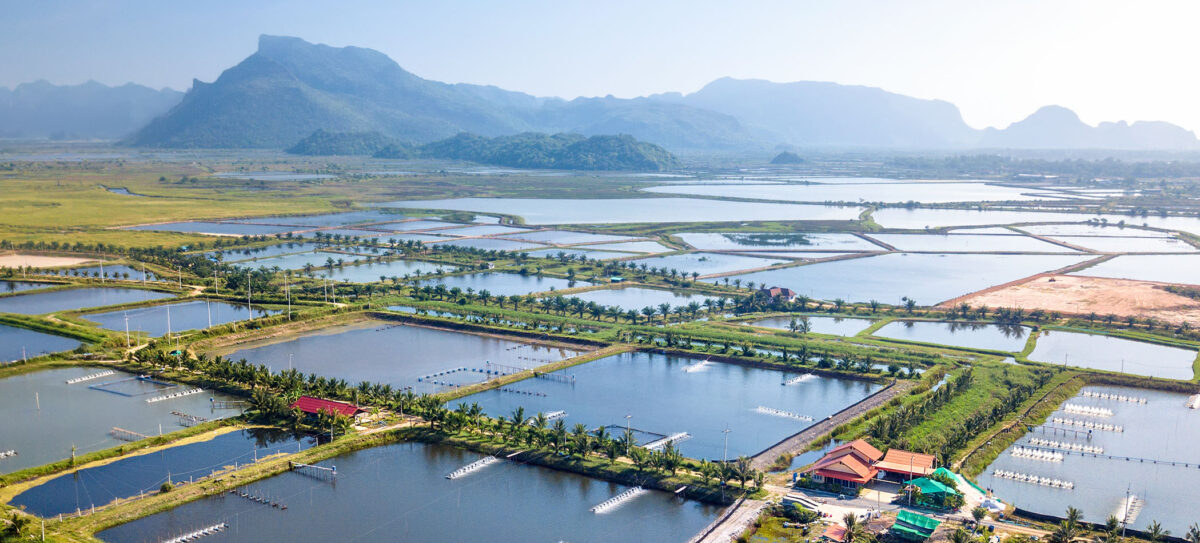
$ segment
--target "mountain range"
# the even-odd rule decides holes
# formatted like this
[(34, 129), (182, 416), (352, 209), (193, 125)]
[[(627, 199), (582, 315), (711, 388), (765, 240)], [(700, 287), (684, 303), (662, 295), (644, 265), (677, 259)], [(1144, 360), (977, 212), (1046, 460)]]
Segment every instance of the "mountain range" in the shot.
[(78, 85), (60, 86), (43, 81), (21, 84), (12, 89), (0, 87), (0, 137), (13, 138), (100, 139), (114, 139), (128, 136), (179, 103), (184, 93), (169, 89), (156, 90), (136, 84), (111, 87), (92, 81)]
[[(319, 130), (340, 133), (377, 133), (417, 146), (466, 132), (491, 137), (529, 132), (578, 134), (586, 136), (624, 134), (677, 151), (706, 150), (765, 150), (783, 146), (805, 148), (924, 149), (971, 149), (975, 148), (1181, 150), (1200, 149), (1200, 142), (1192, 132), (1165, 122), (1104, 123), (1090, 127), (1068, 109), (1050, 105), (1005, 128), (976, 129), (966, 124), (956, 106), (946, 101), (913, 98), (876, 88), (821, 82), (776, 83), (762, 80), (717, 79), (693, 94), (669, 93), (629, 99), (608, 96), (568, 100), (535, 96), (491, 86), (446, 83), (424, 79), (409, 72), (382, 53), (370, 49), (312, 44), (294, 37), (261, 36), (258, 50), (209, 84), (197, 80), (177, 104), (123, 141), (128, 145), (173, 148), (287, 148)], [(122, 124), (102, 129), (87, 124), (95, 137), (122, 133)], [(147, 111), (161, 106), (163, 97), (146, 98)], [(7, 91), (0, 91), (0, 105), (9, 100)]]

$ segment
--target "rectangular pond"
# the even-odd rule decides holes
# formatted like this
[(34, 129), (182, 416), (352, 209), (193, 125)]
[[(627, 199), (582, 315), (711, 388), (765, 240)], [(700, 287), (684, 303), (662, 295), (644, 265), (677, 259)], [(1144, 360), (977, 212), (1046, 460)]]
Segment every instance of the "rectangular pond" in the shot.
[(1189, 380), (1193, 378), (1193, 365), (1197, 356), (1197, 351), (1101, 335), (1055, 330), (1047, 330), (1038, 337), (1035, 349), (1028, 357), (1032, 361), (1057, 364), (1171, 379)]
[(697, 196), (741, 198), (815, 203), (830, 202), (873, 202), (896, 203), (912, 202), (933, 203), (988, 201), (1027, 201), (1045, 198), (1037, 190), (980, 183), (942, 182), (910, 182), (853, 184), (849, 183), (831, 184), (818, 183), (808, 184), (794, 184), (782, 185), (774, 184), (752, 185), (744, 184), (722, 185), (675, 185), (652, 187), (642, 190), (653, 193)]
[(519, 228), (501, 225), (478, 225), (474, 226), (469, 226), (447, 230), (442, 233), (458, 236), (488, 236), (505, 235), (526, 233), (530, 230), (526, 228)]
[(1100, 215), (1081, 213), (1025, 211), (913, 208), (888, 208), (875, 211), (872, 215), (875, 221), (885, 228), (916, 229), (958, 226), (997, 225), (1044, 222), (1082, 223), (1094, 219), (1106, 219), (1112, 228), (1119, 228), (1121, 223), (1136, 226), (1144, 226), (1200, 233), (1200, 218), (1175, 216), (1167, 217), (1133, 217), (1125, 215)]
[(396, 201), (380, 205), (397, 208), (451, 210), (516, 215), (524, 218), (526, 224), (535, 225), (565, 224), (648, 223), (713, 221), (816, 220), (856, 220), (861, 209), (856, 206), (832, 206), (732, 201), (690, 198), (567, 199), (507, 198), (455, 198), (457, 199)]
[(126, 330), (126, 324), (131, 333), (144, 332), (151, 337), (159, 337), (168, 333), (168, 323), (172, 332), (177, 333), (182, 331), (204, 329), (212, 326), (280, 313), (280, 311), (254, 307), (250, 311), (245, 304), (236, 304), (219, 301), (196, 300), (185, 302), (165, 304), (109, 312), (82, 314), (82, 318), (98, 323), (102, 328), (122, 332)]
[(72, 350), (82, 344), (79, 340), (21, 328), (0, 324), (0, 363), (15, 361), (51, 353)]
[(568, 245), (584, 243), (597, 243), (630, 241), (635, 238), (618, 235), (552, 230), (521, 233), (505, 236), (532, 241), (562, 245)]
[(678, 270), (682, 274), (689, 275), (693, 273), (704, 275), (733, 272), (770, 266), (787, 262), (783, 260), (717, 253), (706, 253), (698, 252), (645, 258), (630, 261), (639, 265), (645, 265), (651, 268), (662, 268)]
[(242, 219), (234, 219), (224, 222), (235, 222), (249, 224), (278, 225), (313, 227), (343, 226), (352, 224), (402, 220), (406, 218), (404, 214), (390, 213), (379, 210), (366, 210), (362, 211), (355, 211), (314, 215), (262, 217)]
[(7, 280), (0, 280), (0, 294), (13, 293), (52, 287), (58, 285), (58, 283), (53, 283)]
[(846, 251), (879, 251), (883, 248), (858, 236), (851, 234), (794, 233), (786, 232), (749, 233), (736, 232), (732, 233), (684, 233), (676, 234), (682, 241), (700, 250), (720, 250), (724, 251), (747, 250), (803, 251), (816, 249)]
[(364, 381), (390, 384), (397, 388), (413, 386), (416, 392), (437, 392), (449, 386), (475, 384), (495, 375), (487, 370), (510, 372), (499, 366), (529, 368), (575, 356), (585, 351), (552, 347), (511, 339), (417, 326), (392, 324), (379, 321), (332, 327), (280, 341), (274, 339), (239, 345), (227, 357), (267, 365), (275, 372), (291, 367), (302, 372), (342, 379), (355, 384)]
[(731, 459), (741, 455), (754, 455), (813, 423), (806, 420), (759, 412), (761, 406), (819, 420), (859, 401), (880, 388), (876, 383), (814, 376), (785, 387), (780, 384), (801, 374), (643, 352), (616, 355), (554, 372), (570, 381), (530, 378), (496, 390), (481, 392), (450, 404), (478, 402), (490, 416), (509, 416), (517, 407), (523, 407), (528, 416), (562, 410), (568, 412), (564, 420), (568, 427), (581, 422), (590, 428), (612, 425), (611, 431), (620, 435), (628, 425), (646, 440), (685, 431), (692, 437), (677, 444), (682, 453), (693, 458), (722, 459), (725, 427), (733, 429), (728, 436), (728, 454)]
[(675, 250), (671, 248), (654, 241), (631, 241), (629, 242), (608, 243), (587, 245), (586, 247), (590, 249), (609, 251), (617, 251), (639, 253), (656, 253), (669, 252)]
[(38, 371), (0, 379), (0, 415), (5, 422), (2, 448), (17, 450), (17, 456), (0, 459), (0, 474), (70, 458), (72, 445), (79, 455), (116, 446), (125, 443), (109, 435), (112, 428), (117, 427), (145, 435), (156, 435), (181, 429), (178, 418), (170, 412), (177, 411), (210, 419), (238, 415), (237, 409), (212, 409), (210, 399), (231, 400), (229, 396), (207, 392), (151, 403), (144, 401), (154, 396), (194, 388), (188, 385), (166, 386), (153, 381), (138, 380), (136, 375), (121, 372), (67, 385), (66, 380), (97, 374), (109, 369), (101, 367), (75, 367)]
[(232, 265), (243, 268), (256, 269), (263, 267), (270, 269), (276, 267), (285, 270), (296, 270), (305, 269), (310, 266), (314, 268), (327, 268), (331, 263), (336, 267), (338, 259), (344, 263), (351, 262), (356, 262), (365, 258), (364, 256), (353, 254), (324, 251), (298, 253), (238, 262)]
[(574, 474), (508, 461), (498, 462), (462, 478), (451, 480), (444, 475), (483, 456), (439, 445), (404, 443), (357, 451), (320, 463), (326, 466), (336, 465), (338, 473), (335, 484), (291, 471), (242, 487), (239, 491), (276, 500), (288, 506), (286, 511), (252, 502), (233, 493), (213, 496), (100, 532), (97, 536), (108, 543), (138, 543), (162, 540), (224, 521), (229, 528), (203, 539), (214, 543), (238, 541), (288, 541), (300, 543), (323, 543), (333, 541), (420, 541), (522, 543), (531, 541), (593, 543), (616, 541), (685, 541), (716, 518), (721, 508), (678, 499), (666, 492), (651, 491), (603, 514), (592, 513), (590, 508), (629, 489), (622, 485), (595, 480)]
[(594, 260), (602, 260), (627, 257), (636, 255), (633, 253), (628, 253), (605, 251), (601, 251), (578, 248), (551, 248), (547, 249), (540, 249), (526, 252), (525, 255), (536, 258), (560, 258), (560, 255), (565, 255), (571, 258), (577, 259), (581, 257)]
[(1123, 255), (1072, 273), (1071, 275), (1151, 281), (1158, 282), (1200, 285), (1200, 255)]
[(1019, 230), (1037, 235), (1050, 236), (1094, 236), (1117, 237), (1172, 237), (1169, 233), (1124, 226), (1092, 224), (1051, 224), (1047, 225), (1036, 225), (1020, 226)]
[(174, 294), (140, 289), (107, 287), (86, 287), (39, 293), (32, 293), (0, 298), (0, 312), (24, 314), (42, 314), (62, 311), (171, 298)]
[(355, 283), (362, 283), (379, 282), (381, 276), (402, 278), (406, 276), (425, 275), (441, 272), (449, 273), (459, 270), (456, 266), (445, 264), (415, 260), (398, 259), (381, 262), (367, 262), (339, 267), (331, 269), (321, 268), (314, 270), (313, 276), (319, 278), (323, 277), (338, 282), (347, 281)]
[(157, 279), (154, 273), (147, 271), (143, 272), (142, 267), (132, 267), (127, 265), (120, 264), (116, 265), (92, 266), (54, 270), (49, 273), (65, 277), (85, 277), (123, 279), (132, 280), (153, 281)]
[(375, 229), (392, 231), (397, 232), (412, 231), (432, 229), (462, 226), (461, 224), (434, 220), (417, 220), (413, 221), (386, 224), (371, 226)]
[(1077, 253), (1078, 251), (1031, 237), (1014, 235), (966, 234), (882, 234), (870, 233), (868, 236), (903, 251), (958, 252), (1023, 252), (1046, 253)]
[[(853, 336), (869, 327), (874, 321), (870, 319), (846, 317), (807, 315), (810, 323), (810, 332), (814, 333), (844, 336)], [(799, 316), (792, 316), (788, 315), (768, 318), (745, 323), (751, 325), (786, 330), (790, 329), (791, 321)]]
[(957, 322), (939, 322), (896, 320), (882, 327), (873, 334), (874, 336), (918, 342), (1011, 352), (1019, 352), (1024, 349), (1030, 328), (1022, 326), (1014, 326), (989, 323)]
[(1077, 246), (1101, 252), (1128, 253), (1193, 253), (1200, 252), (1197, 248), (1186, 242), (1176, 238), (1160, 237), (1118, 237), (1096, 236), (1057, 236), (1053, 239)]
[(640, 310), (647, 306), (656, 308), (661, 304), (666, 303), (672, 307), (687, 306), (691, 301), (702, 304), (707, 300), (716, 300), (717, 297), (685, 292), (676, 292), (668, 290), (636, 287), (624, 287), (619, 288), (594, 290), (576, 293), (568, 296), (581, 299), (586, 302), (594, 302), (602, 306), (616, 306), (626, 311), (631, 310)]
[(252, 248), (239, 248), (207, 253), (205, 253), (216, 261), (216, 255), (220, 255), (220, 260), (226, 262), (233, 262), (245, 260), (273, 257), (288, 254), (310, 252), (315, 251), (325, 245), (309, 242), (291, 242)]
[(932, 305), (979, 290), (1081, 262), (1088, 257), (1063, 255), (1004, 255), (891, 253), (883, 255), (770, 270), (712, 280), (721, 282), (738, 279), (788, 288), (817, 299), (831, 300), (840, 298), (852, 302), (865, 302), (873, 300), (889, 304), (903, 305), (902, 297), (913, 299), (920, 305)]
[(590, 286), (591, 283), (552, 277), (540, 277), (536, 275), (524, 275), (513, 273), (484, 272), (422, 280), (416, 284), (420, 286), (443, 284), (448, 288), (458, 287), (463, 290), (470, 288), (476, 292), (487, 290), (493, 295), (524, 295), (539, 292), (546, 292), (576, 287)]
[(508, 251), (514, 251), (545, 247), (545, 245), (531, 242), (525, 242), (502, 239), (478, 238), (468, 238), (464, 239), (452, 239), (435, 243), (438, 247), (447, 246), (452, 246), (465, 247), (483, 250)]
[[(1002, 501), (1033, 512), (1062, 517), (1068, 505), (1082, 509), (1083, 520), (1103, 525), (1109, 515), (1124, 516), (1127, 492), (1136, 498), (1139, 505), (1129, 520), (1129, 528), (1143, 530), (1155, 520), (1174, 534), (1185, 534), (1189, 526), (1196, 521), (1195, 489), (1200, 486), (1200, 425), (1196, 425), (1200, 412), (1185, 407), (1188, 395), (1152, 390), (1104, 386), (1088, 386), (1057, 409), (1042, 426), (1036, 427), (1003, 452), (978, 478), (979, 485), (993, 490)], [(997, 476), (996, 471), (1033, 475), (1073, 482), (1072, 490), (1044, 486)], [(1090, 421), (1122, 427), (1122, 432), (1096, 430), (1089, 433), (1076, 425), (1056, 423), (1055, 418), (1073, 421)], [(1012, 453), (1019, 448), (1061, 453), (1061, 461), (1036, 460)], [(1078, 408), (1107, 410), (1104, 416), (1080, 415)], [(1113, 396), (1146, 400), (1146, 404), (1109, 399)], [(1081, 447), (1095, 447), (1103, 452), (1081, 454)]]
[(115, 500), (155, 492), (168, 480), (176, 484), (204, 477), (228, 467), (252, 463), (258, 459), (281, 453), (295, 453), (315, 445), (317, 439), (270, 428), (249, 428), (226, 433), (204, 441), (171, 447), (149, 453), (125, 457), (108, 464), (63, 474), (22, 492), (11, 500), (10, 504), (36, 515), (46, 518), (102, 506)]

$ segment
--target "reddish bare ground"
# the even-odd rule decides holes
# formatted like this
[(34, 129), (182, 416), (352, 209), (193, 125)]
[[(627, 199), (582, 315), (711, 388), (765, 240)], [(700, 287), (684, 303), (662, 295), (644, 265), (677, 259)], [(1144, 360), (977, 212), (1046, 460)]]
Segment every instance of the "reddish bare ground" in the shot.
[(1174, 294), (1162, 289), (1166, 284), (1146, 281), (1061, 275), (1039, 275), (1028, 281), (985, 290), (947, 302), (942, 306), (947, 307), (963, 303), (978, 306), (1036, 309), (1083, 315), (1093, 312), (1099, 315), (1113, 314), (1122, 317), (1131, 315), (1143, 318), (1150, 317), (1176, 324), (1186, 321), (1191, 324), (1200, 323), (1200, 301)]

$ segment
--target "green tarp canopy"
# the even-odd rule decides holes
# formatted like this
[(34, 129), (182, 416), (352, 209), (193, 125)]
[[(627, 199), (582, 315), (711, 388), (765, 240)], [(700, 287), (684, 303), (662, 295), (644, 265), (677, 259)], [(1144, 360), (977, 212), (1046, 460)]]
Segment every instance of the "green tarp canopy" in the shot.
[(902, 510), (898, 513), (896, 522), (891, 529), (896, 530), (922, 534), (922, 539), (932, 534), (941, 523), (941, 521), (912, 512)]
[(891, 531), (892, 532), (899, 537), (916, 541), (925, 541), (930, 535), (930, 533), (926, 533), (897, 523), (892, 526)]
[(922, 494), (930, 495), (945, 494), (950, 494), (959, 495), (958, 491), (938, 481), (927, 478), (920, 478), (911, 481), (910, 484), (919, 488)]

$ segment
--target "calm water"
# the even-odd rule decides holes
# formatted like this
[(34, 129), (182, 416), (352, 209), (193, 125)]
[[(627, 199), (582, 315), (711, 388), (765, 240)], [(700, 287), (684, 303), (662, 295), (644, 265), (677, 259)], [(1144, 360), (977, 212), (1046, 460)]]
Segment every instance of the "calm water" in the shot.
[(647, 223), (709, 221), (808, 220), (855, 220), (861, 210), (857, 207), (845, 207), (728, 201), (690, 198), (571, 199), (492, 198), (459, 198), (439, 200), (415, 200), (391, 202), (382, 205), (395, 208), (438, 209), (519, 215), (530, 225), (562, 224)]
[(392, 260), (383, 262), (371, 262), (335, 268), (331, 271), (323, 268), (314, 270), (314, 277), (326, 277), (332, 280), (359, 283), (379, 282), (380, 276), (395, 277), (402, 277), (406, 275), (425, 275), (441, 271), (448, 272), (457, 271), (457, 267), (445, 264), (412, 260)]
[(208, 328), (207, 327), (280, 313), (280, 311), (254, 307), (252, 316), (244, 304), (233, 304), (226, 302), (197, 300), (186, 302), (159, 305), (112, 312), (84, 314), (83, 318), (97, 323), (103, 328), (116, 331), (126, 331), (126, 321), (130, 332), (145, 332), (151, 337), (164, 336), (168, 331), (168, 314), (170, 321), (170, 331), (175, 332)]
[(471, 288), (476, 292), (487, 290), (493, 295), (522, 295), (538, 292), (545, 292), (575, 287), (588, 286), (592, 283), (581, 281), (568, 281), (567, 279), (510, 273), (475, 273), (470, 274), (423, 280), (416, 284), (420, 286), (442, 284), (449, 288), (457, 287), (463, 290)]
[[(808, 316), (810, 323), (810, 331), (815, 333), (845, 336), (852, 336), (864, 330), (874, 322), (870, 319), (823, 316), (813, 316)], [(757, 326), (788, 330), (793, 316), (779, 316), (751, 322), (747, 324)]]
[(287, 254), (309, 252), (317, 250), (323, 245), (307, 242), (289, 242), (264, 247), (233, 249), (207, 254), (211, 257), (219, 253), (223, 261), (232, 262), (251, 259), (273, 257)]
[(1158, 253), (1194, 253), (1200, 251), (1195, 247), (1181, 240), (1174, 238), (1109, 237), (1091, 236), (1058, 236), (1054, 239), (1078, 246), (1102, 252)]
[(620, 242), (634, 239), (626, 236), (580, 232), (549, 230), (548, 231), (530, 232), (511, 235), (510, 237), (540, 242), (567, 245), (585, 243)]
[(453, 239), (437, 243), (438, 246), (448, 245), (452, 246), (467, 247), (484, 250), (516, 251), (520, 250), (545, 247), (545, 245), (529, 242), (524, 242), (501, 239)]
[(61, 311), (170, 298), (173, 294), (139, 289), (107, 287), (88, 287), (41, 293), (36, 293), (0, 298), (0, 312), (24, 314), (41, 314)]
[[(0, 415), (5, 421), (2, 447), (19, 451), (17, 456), (0, 460), (0, 474), (70, 458), (71, 445), (77, 446), (77, 455), (113, 447), (125, 442), (112, 438), (108, 433), (115, 426), (146, 435), (158, 435), (160, 426), (164, 434), (180, 429), (177, 418), (170, 411), (178, 411), (211, 419), (237, 415), (238, 410), (211, 410), (210, 398), (233, 399), (227, 396), (207, 392), (148, 404), (145, 399), (159, 393), (189, 389), (187, 385), (169, 388), (133, 379), (134, 375), (122, 372), (67, 386), (66, 380), (105, 371), (102, 367), (79, 367), (47, 370), (0, 379)], [(88, 388), (108, 383), (104, 388), (118, 391), (129, 396)]]
[(21, 281), (0, 280), (0, 294), (25, 291), (56, 286), (56, 283), (48, 283)]
[[(457, 368), (488, 369), (488, 363), (527, 368), (576, 356), (583, 351), (553, 348), (488, 336), (414, 326), (389, 324), (375, 321), (336, 327), (306, 334), (283, 342), (245, 345), (227, 356), (236, 359), (244, 358), (255, 364), (266, 364), (277, 372), (288, 367), (290, 354), (292, 367), (302, 372), (342, 379), (355, 384), (364, 381), (387, 383), (397, 387), (413, 386), (417, 392), (437, 392), (443, 385), (417, 383), (419, 377)], [(472, 384), (486, 380), (488, 374), (472, 371), (459, 371), (436, 379), (458, 385)]]
[[(1062, 516), (1069, 505), (1082, 509), (1084, 520), (1103, 524), (1109, 515), (1117, 514), (1127, 490), (1145, 501), (1144, 509), (1129, 526), (1143, 530), (1155, 519), (1174, 534), (1185, 534), (1190, 524), (1196, 522), (1195, 489), (1200, 486), (1200, 427), (1195, 424), (1198, 412), (1184, 407), (1187, 395), (1131, 388), (1089, 386), (1083, 390), (1147, 398), (1149, 403), (1144, 405), (1077, 396), (1066, 403), (1112, 409), (1112, 417), (1089, 417), (1057, 411), (1050, 417), (1093, 420), (1123, 426), (1122, 433), (1095, 431), (1090, 439), (1038, 426), (1013, 446), (1030, 446), (1031, 437), (1103, 447), (1105, 455), (1117, 456), (1121, 459), (1085, 457), (1077, 453), (1067, 454), (1061, 463), (1011, 457), (1011, 447), (999, 456), (977, 480), (981, 486), (993, 489), (1002, 500), (1036, 512)], [(1074, 490), (1064, 490), (996, 478), (991, 474), (998, 469), (1074, 481)], [(1184, 462), (1190, 466), (1153, 463), (1149, 460)], [(1125, 456), (1148, 461), (1125, 461)], [(1051, 422), (1050, 427), (1064, 427)]]
[(879, 251), (881, 247), (853, 234), (772, 233), (681, 233), (675, 235), (688, 244), (700, 250), (741, 250), (745, 249), (786, 251), (797, 250), (803, 251), (814, 249), (848, 251)]
[(508, 415), (520, 405), (530, 415), (560, 410), (568, 412), (564, 420), (568, 427), (580, 422), (591, 428), (603, 425), (626, 426), (627, 421), (633, 429), (660, 434), (689, 433), (692, 437), (678, 444), (683, 454), (696, 458), (721, 459), (723, 454), (723, 428), (730, 427), (728, 458), (755, 454), (812, 424), (805, 421), (756, 412), (759, 405), (820, 419), (862, 399), (880, 387), (874, 383), (818, 377), (793, 385), (781, 386), (782, 381), (799, 374), (713, 362), (698, 371), (685, 372), (684, 368), (703, 360), (639, 352), (621, 354), (565, 369), (555, 373), (576, 378), (573, 384), (535, 378), (508, 385), (509, 389), (545, 393), (545, 397), (523, 395), (494, 390), (479, 393), (450, 404), (478, 402), (491, 416)]
[(143, 272), (140, 266), (134, 267), (123, 265), (106, 265), (102, 267), (100, 265), (57, 270), (51, 273), (62, 276), (104, 277), (137, 280), (153, 281), (157, 279), (154, 273), (147, 271)]
[(1030, 237), (1013, 235), (963, 234), (934, 235), (920, 234), (877, 234), (871, 233), (870, 237), (894, 247), (899, 250), (918, 251), (975, 252), (1029, 252), (1052, 253), (1076, 253), (1077, 251)]
[(875, 336), (928, 343), (1003, 351), (1018, 352), (1024, 349), (1029, 327), (979, 323), (937, 322), (915, 321), (894, 321), (884, 326), (874, 333)]
[(408, 231), (450, 227), (455, 226), (462, 226), (458, 223), (454, 223), (432, 220), (419, 220), (379, 225), (372, 228), (393, 231)]
[(1200, 284), (1200, 255), (1128, 255), (1117, 257), (1074, 273), (1072, 275), (1142, 280), (1171, 283)]
[(110, 464), (64, 474), (18, 494), (10, 503), (38, 516), (49, 517), (104, 505), (115, 499), (138, 496), (142, 492), (156, 492), (169, 478), (173, 483), (186, 482), (193, 478), (204, 477), (227, 466), (250, 463), (256, 459), (279, 453), (294, 453), (314, 445), (315, 438), (299, 436), (273, 429), (254, 428), (227, 433), (206, 441), (198, 442), (122, 459)]
[(0, 324), (0, 362), (8, 362), (22, 359), (23, 357), (32, 358), (43, 354), (71, 350), (82, 344), (79, 340)]
[(377, 230), (370, 230), (363, 228), (332, 228), (320, 230), (300, 233), (300, 236), (306, 238), (316, 238), (318, 233), (324, 236), (340, 236), (344, 238), (371, 238), (383, 235), (388, 232)]
[(1052, 364), (1059, 364), (1156, 377), (1189, 380), (1193, 378), (1193, 363), (1198, 355), (1196, 351), (1099, 335), (1054, 330), (1044, 332), (1038, 337), (1035, 349), (1029, 356), (1030, 360)]
[(586, 247), (592, 249), (608, 251), (625, 251), (637, 253), (657, 253), (673, 251), (674, 249), (653, 241), (632, 241), (630, 242), (608, 243), (603, 244), (587, 245)]
[(685, 306), (694, 301), (702, 304), (706, 300), (717, 298), (699, 294), (675, 292), (667, 290), (643, 288), (639, 287), (626, 287), (622, 288), (595, 290), (578, 293), (570, 296), (579, 298), (587, 302), (593, 302), (605, 306), (617, 306), (624, 310), (639, 310), (647, 306), (656, 307), (660, 304), (667, 303), (672, 307)]
[(319, 251), (314, 252), (290, 254), (235, 263), (239, 267), (255, 269), (262, 267), (271, 268), (276, 267), (287, 270), (300, 270), (310, 265), (316, 268), (326, 267), (331, 258), (334, 262), (341, 260), (345, 263), (363, 260), (363, 256), (352, 254)]
[(634, 253), (627, 253), (603, 251), (575, 248), (551, 248), (531, 251), (526, 252), (526, 255), (536, 258), (558, 258), (561, 253), (575, 258), (584, 257), (595, 260), (602, 260), (616, 258), (620, 258), (634, 255)]
[(478, 225), (476, 226), (469, 226), (461, 228), (457, 228), (445, 231), (444, 233), (459, 236), (486, 236), (516, 234), (525, 233), (529, 232), (529, 229), (498, 225)]
[(1170, 234), (1161, 232), (1130, 227), (1106, 226), (1083, 224), (1055, 224), (1051, 225), (1039, 225), (1021, 226), (1020, 230), (1038, 235), (1051, 236), (1095, 236), (1118, 237), (1170, 237)]
[(633, 261), (639, 265), (644, 264), (652, 268), (659, 268), (674, 269), (686, 274), (697, 273), (701, 275), (732, 272), (765, 267), (786, 262), (781, 260), (715, 253), (687, 253), (640, 259)]
[(628, 489), (626, 487), (573, 474), (504, 461), (457, 480), (447, 480), (444, 475), (482, 456), (442, 446), (404, 443), (358, 451), (321, 463), (338, 467), (337, 483), (333, 484), (291, 471), (245, 487), (248, 492), (277, 498), (289, 506), (286, 512), (229, 495), (211, 497), (101, 532), (97, 536), (111, 543), (138, 543), (165, 539), (172, 535), (221, 522), (228, 522), (228, 530), (204, 539), (215, 543), (238, 541), (287, 541), (321, 543), (332, 541), (418, 541), (522, 543), (531, 542), (684, 541), (717, 517), (719, 508), (680, 500), (665, 492), (650, 492), (604, 514), (592, 513), (589, 508)]
[[(759, 272), (737, 276), (744, 281), (787, 287), (814, 298), (831, 300), (839, 298), (854, 302), (878, 301), (891, 304), (901, 304), (900, 297), (907, 296), (916, 300), (919, 305), (933, 305), (965, 294), (1039, 273), (1061, 268), (1085, 260), (1083, 256), (1051, 255), (1024, 255), (916, 254), (893, 253), (884, 255), (808, 265)], [(723, 283), (726, 278), (715, 280)]]
[(1013, 211), (949, 209), (921, 209), (889, 208), (875, 211), (872, 216), (876, 222), (886, 228), (921, 229), (926, 227), (935, 228), (941, 227), (1025, 223), (1030, 222), (1061, 222), (1082, 223), (1090, 219), (1104, 218), (1116, 228), (1120, 220), (1132, 226), (1145, 226), (1200, 233), (1200, 218), (1188, 217), (1132, 217), (1120, 215), (1099, 215), (1057, 212)]
[(179, 222), (137, 226), (126, 228), (130, 230), (145, 230), (227, 235), (269, 235), (294, 231), (299, 228), (290, 226), (279, 226), (251, 224), (226, 223), (195, 221)]
[(675, 185), (646, 188), (646, 192), (681, 195), (742, 198), (802, 202), (857, 202), (861, 201), (895, 203), (915, 201), (926, 203), (970, 202), (975, 201), (1024, 201), (1041, 199), (1031, 194), (1039, 192), (1031, 189), (1006, 187), (981, 183), (925, 183), (864, 184), (750, 185)]

